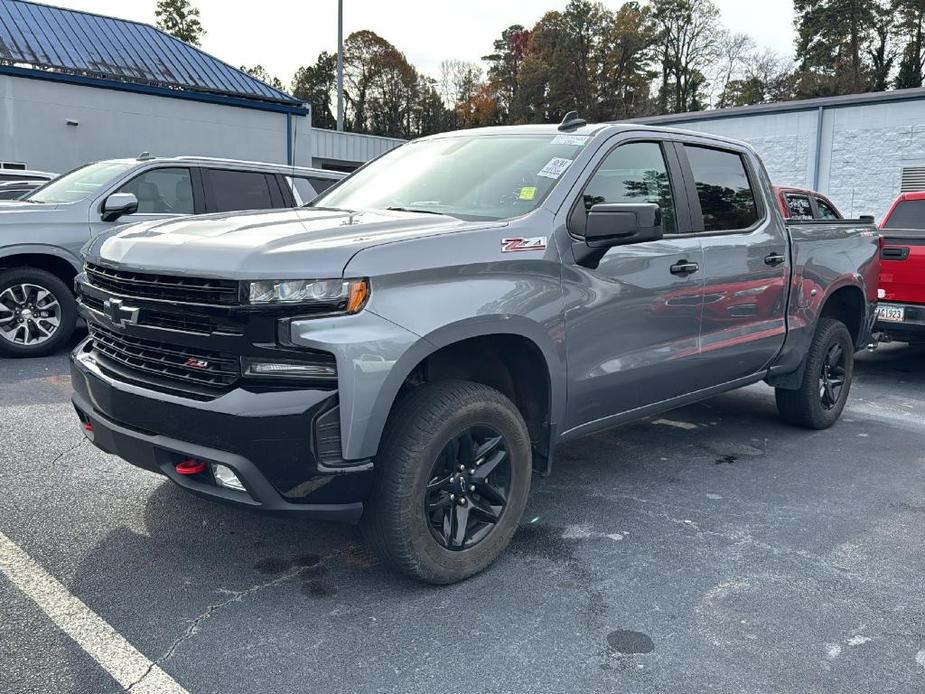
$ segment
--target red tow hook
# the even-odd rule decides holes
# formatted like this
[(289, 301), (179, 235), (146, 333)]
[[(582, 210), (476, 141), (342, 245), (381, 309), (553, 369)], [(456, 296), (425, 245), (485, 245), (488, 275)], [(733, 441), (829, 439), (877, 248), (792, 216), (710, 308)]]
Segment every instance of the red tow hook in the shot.
[(92, 433), (93, 431), (93, 427), (92, 423), (88, 422), (87, 422), (83, 424), (83, 429), (85, 432)]
[(193, 459), (187, 459), (177, 464), (175, 470), (178, 474), (188, 476), (200, 474), (206, 471), (207, 463)]

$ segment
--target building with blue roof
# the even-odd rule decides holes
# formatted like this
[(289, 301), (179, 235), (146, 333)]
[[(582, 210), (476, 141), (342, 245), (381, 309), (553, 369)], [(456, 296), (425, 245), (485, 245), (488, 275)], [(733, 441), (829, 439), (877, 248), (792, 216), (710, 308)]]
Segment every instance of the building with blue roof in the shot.
[(350, 169), (400, 143), (391, 139), (313, 129), (309, 105), (150, 25), (22, 0), (0, 0), (0, 166), (64, 171), (92, 160), (138, 155), (143, 150), (159, 155), (198, 155)]

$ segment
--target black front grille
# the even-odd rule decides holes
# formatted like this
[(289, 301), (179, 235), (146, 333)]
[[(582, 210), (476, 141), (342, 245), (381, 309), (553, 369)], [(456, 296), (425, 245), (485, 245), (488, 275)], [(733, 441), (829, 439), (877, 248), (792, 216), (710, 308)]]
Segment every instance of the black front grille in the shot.
[(184, 303), (229, 306), (239, 304), (239, 286), (236, 281), (204, 278), (193, 278), (117, 270), (93, 264), (86, 264), (87, 280), (92, 286), (125, 297), (134, 297)]
[(172, 382), (223, 390), (233, 385), (240, 375), (239, 360), (234, 356), (206, 350), (190, 348), (118, 334), (91, 322), (89, 326), (93, 353), (105, 365), (108, 361), (142, 377), (155, 377)]
[[(188, 333), (207, 335), (218, 333), (229, 335), (243, 335), (243, 327), (239, 325), (233, 325), (227, 322), (221, 322), (208, 316), (186, 312), (182, 313), (154, 309), (146, 306), (139, 313), (137, 323), (140, 326), (165, 329)], [(105, 306), (103, 301), (95, 297), (84, 294), (80, 296), (80, 301), (84, 306), (97, 312), (105, 314)]]

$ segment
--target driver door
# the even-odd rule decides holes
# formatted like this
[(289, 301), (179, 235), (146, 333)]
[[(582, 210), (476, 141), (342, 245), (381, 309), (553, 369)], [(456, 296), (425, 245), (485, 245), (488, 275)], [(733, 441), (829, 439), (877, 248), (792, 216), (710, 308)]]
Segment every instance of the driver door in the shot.
[[(146, 170), (123, 184), (118, 189), (110, 191), (90, 209), (90, 223), (91, 235), (95, 235), (118, 225), (194, 214), (201, 209), (200, 196), (195, 192), (198, 188), (197, 171), (186, 167), (161, 167)], [(101, 207), (109, 196), (116, 193), (132, 193), (138, 200), (138, 209), (135, 213), (123, 216), (112, 222), (103, 221), (101, 217)]]
[[(678, 161), (671, 142), (638, 141), (618, 145), (607, 154), (588, 181), (577, 204), (578, 216), (601, 203), (656, 203), (661, 208), (663, 239), (611, 247), (594, 268), (575, 264), (566, 275), (574, 283), (568, 294), (573, 297), (566, 313), (569, 389), (565, 429), (585, 432), (605, 427), (622, 413), (689, 393), (698, 363), (703, 295), (702, 266), (703, 252), (700, 239), (690, 233), (690, 217)], [(580, 220), (576, 228), (574, 208), (569, 228), (573, 236), (582, 229)]]

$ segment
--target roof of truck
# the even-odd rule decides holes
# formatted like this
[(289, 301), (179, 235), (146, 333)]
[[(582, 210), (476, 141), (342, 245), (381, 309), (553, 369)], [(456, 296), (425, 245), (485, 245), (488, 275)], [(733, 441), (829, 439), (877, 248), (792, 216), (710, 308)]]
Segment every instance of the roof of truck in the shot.
[(494, 126), (472, 129), (465, 129), (440, 133), (421, 138), (421, 140), (436, 139), (445, 137), (483, 135), (489, 136), (515, 133), (526, 135), (568, 135), (592, 137), (603, 132), (642, 131), (658, 134), (677, 134), (707, 139), (732, 145), (752, 151), (752, 147), (748, 143), (732, 138), (691, 130), (626, 122), (608, 122), (604, 123), (590, 123), (586, 125), (561, 131), (558, 124), (535, 124), (504, 126)]

